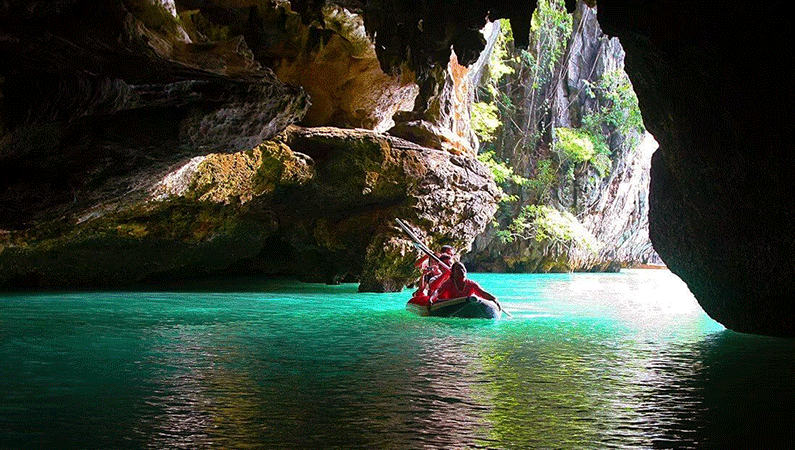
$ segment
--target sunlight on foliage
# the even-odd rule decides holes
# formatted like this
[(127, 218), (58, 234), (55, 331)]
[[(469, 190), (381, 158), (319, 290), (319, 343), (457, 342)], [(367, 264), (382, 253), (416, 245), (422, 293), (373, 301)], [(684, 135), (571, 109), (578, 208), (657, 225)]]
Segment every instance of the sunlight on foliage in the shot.
[(486, 142), (490, 142), (495, 139), (497, 130), (502, 125), (498, 114), (498, 109), (496, 104), (481, 102), (474, 102), (471, 108), (471, 127), (481, 141)]
[(594, 157), (595, 153), (593, 142), (587, 132), (577, 129), (561, 127), (555, 129), (555, 135), (556, 139), (553, 143), (553, 147), (561, 160), (561, 161), (576, 164), (590, 161)]
[(540, 243), (545, 242), (561, 251), (570, 252), (574, 247), (594, 252), (598, 251), (599, 244), (592, 234), (571, 214), (545, 205), (530, 205), (525, 207), (507, 229), (498, 232), (498, 236), (505, 242), (512, 242), (517, 239), (532, 240)]
[(495, 154), (491, 150), (478, 155), (478, 159), (489, 168), (494, 177), (496, 183), (500, 184), (511, 183), (518, 185), (523, 185), (527, 183), (527, 179), (515, 173), (513, 169), (504, 163), (495, 159)]
[[(596, 83), (585, 82), (585, 91), (590, 97), (599, 101), (600, 106), (583, 117), (583, 128), (587, 129), (592, 136), (604, 136), (606, 132), (605, 128), (615, 130), (625, 135), (642, 135), (644, 131), (643, 120), (639, 109), (638, 100), (628, 76), (622, 69), (605, 73)], [(598, 153), (609, 153), (609, 148), (605, 139), (600, 142), (595, 142)], [(630, 141), (629, 145), (636, 146), (640, 142)]]

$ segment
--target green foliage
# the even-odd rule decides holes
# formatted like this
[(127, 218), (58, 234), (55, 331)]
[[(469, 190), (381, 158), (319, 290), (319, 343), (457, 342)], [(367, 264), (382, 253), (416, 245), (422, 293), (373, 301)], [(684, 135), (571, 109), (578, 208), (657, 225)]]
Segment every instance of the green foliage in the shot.
[(474, 102), (471, 107), (471, 127), (480, 140), (485, 143), (494, 141), (502, 122), (502, 116), (513, 109), (510, 98), (498, 87), (506, 77), (514, 74), (516, 58), (510, 56), (509, 48), (512, 48), (513, 39), (510, 24), (507, 20), (501, 20), (494, 26), (499, 26), (499, 31), (487, 66), (488, 70), (478, 93), (479, 101)]
[(557, 167), (551, 159), (545, 158), (537, 161), (535, 169), (534, 176), (528, 180), (527, 185), (530, 190), (535, 193), (539, 201), (546, 201), (551, 187), (557, 183), (558, 179)]
[(612, 163), (609, 157), (609, 149), (604, 135), (600, 133), (594, 133), (588, 128), (573, 128), (557, 127), (555, 131), (555, 139), (553, 143), (553, 147), (561, 163), (567, 165), (572, 169), (576, 165), (588, 164), (597, 170), (601, 178), (609, 175)]
[(527, 51), (521, 51), (520, 58), (522, 64), (530, 69), (531, 90), (542, 90), (554, 77), (558, 64), (565, 53), (572, 30), (572, 16), (566, 12), (564, 0), (539, 0), (538, 5), (532, 16), (530, 37), (532, 45)]
[(592, 135), (605, 135), (605, 128), (615, 130), (626, 135), (636, 132), (641, 134), (644, 130), (643, 120), (638, 105), (638, 100), (628, 76), (622, 69), (605, 73), (596, 83), (585, 82), (586, 92), (591, 98), (598, 99), (600, 107), (583, 117), (583, 127), (589, 130)]
[(555, 129), (555, 135), (557, 139), (553, 142), (553, 146), (561, 161), (576, 164), (587, 162), (591, 160), (595, 154), (594, 145), (588, 133), (583, 130), (571, 128), (560, 127)]
[(612, 166), (612, 161), (608, 155), (603, 153), (597, 153), (590, 161), (590, 165), (597, 171), (602, 178), (607, 177), (610, 173)]
[(494, 151), (489, 151), (478, 154), (478, 159), (489, 168), (493, 175), (495, 182), (501, 185), (512, 183), (515, 185), (523, 185), (527, 183), (527, 179), (515, 173), (513, 169), (502, 162), (495, 159)]
[(577, 220), (572, 214), (544, 205), (529, 205), (523, 208), (521, 212), (505, 230), (498, 232), (498, 236), (505, 242), (512, 242), (517, 239), (533, 240), (540, 243), (546, 243), (552, 246), (564, 247), (569, 251), (575, 247), (595, 252), (598, 246), (596, 239)]
[(539, 0), (531, 20), (531, 38), (534, 43), (535, 55), (526, 51), (522, 51), (522, 60), (534, 69), (534, 78), (537, 84), (544, 80), (545, 76), (553, 73), (560, 59), (565, 52), (572, 29), (573, 17), (565, 10), (565, 2), (561, 0)]
[(497, 104), (481, 102), (474, 102), (471, 106), (471, 127), (481, 141), (490, 142), (495, 139), (497, 130), (502, 125), (498, 114), (498, 109)]
[(587, 133), (593, 143), (595, 152), (598, 154), (609, 155), (612, 153), (607, 139), (609, 130), (605, 128), (605, 120), (601, 113), (594, 113), (592, 112), (585, 115), (582, 119), (582, 130)]
[(488, 66), (489, 70), (489, 80), (486, 87), (491, 97), (496, 97), (498, 92), (497, 87), (498, 84), (504, 77), (515, 74), (514, 66), (516, 62), (516, 57), (511, 57), (508, 49), (512, 47), (513, 43), (513, 36), (510, 22), (506, 20), (499, 21), (500, 30), (489, 60)]

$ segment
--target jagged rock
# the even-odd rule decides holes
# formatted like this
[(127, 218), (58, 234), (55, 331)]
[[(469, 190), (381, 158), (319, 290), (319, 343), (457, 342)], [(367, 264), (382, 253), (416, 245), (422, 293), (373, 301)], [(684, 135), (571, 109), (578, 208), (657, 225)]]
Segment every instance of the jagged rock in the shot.
[[(74, 0), (40, 8), (39, 2), (27, 6), (7, 2), (0, 10), (3, 38), (0, 43), (2, 111), (0, 122), (0, 165), (3, 177), (0, 186), (0, 227), (24, 228), (43, 221), (66, 217), (97, 204), (120, 201), (165, 174), (171, 166), (196, 155), (222, 151), (231, 152), (250, 149), (301, 117), (308, 106), (307, 96), (298, 88), (285, 85), (253, 59), (244, 42), (237, 38), (222, 42), (194, 43), (178, 18), (157, 2), (113, 0), (99, 3)], [(40, 20), (39, 13), (47, 15), (47, 20)]]
[(310, 223), (315, 220), (322, 225), (323, 232), (303, 233), (323, 236), (325, 250), (320, 251), (326, 264), (335, 267), (335, 278), (346, 272), (353, 275), (361, 272), (360, 291), (387, 291), (398, 290), (416, 279), (412, 263), (418, 255), (412, 248), (408, 239), (394, 224), (394, 218), (400, 218), (416, 227), (416, 233), (430, 245), (450, 244), (464, 249), (484, 227), (494, 212), (498, 193), (487, 169), (475, 159), (420, 147), (402, 139), (361, 130), (351, 131), (321, 128), (296, 130), (288, 134), (287, 141), (291, 147), (312, 157), (318, 174), (314, 181), (316, 187), (305, 201), (306, 206), (297, 217)]
[(426, 147), (447, 151), (456, 154), (467, 154), (473, 157), (477, 152), (477, 139), (470, 127), (470, 113), (469, 109), (471, 93), (474, 89), (469, 69), (459, 64), (456, 55), (452, 52), (449, 63), (445, 66), (438, 66), (423, 83), (414, 111), (410, 112), (398, 112), (395, 116), (395, 126), (388, 130), (390, 134), (415, 142)]
[[(581, 174), (576, 183), (579, 188), (575, 198), (578, 219), (602, 246), (595, 255), (581, 255), (581, 268), (585, 270), (613, 270), (645, 262), (653, 258), (654, 253), (648, 234), (648, 199), (651, 157), (658, 146), (650, 134), (642, 135), (635, 129), (625, 133), (615, 130), (608, 136), (612, 152), (610, 174), (606, 179), (600, 179), (594, 170)], [(599, 107), (590, 96), (583, 95), (584, 84), (601, 78), (606, 74), (617, 71), (624, 71), (625, 52), (618, 39), (604, 35), (597, 21), (596, 10), (579, 1), (574, 16), (574, 31), (568, 52), (572, 57), (568, 60), (565, 105), (569, 105), (582, 117), (582, 111), (591, 111)], [(571, 126), (567, 119), (572, 115), (568, 113), (557, 116), (561, 119), (556, 126)]]
[(234, 5), (224, 4), (222, 14), (217, 2), (197, 2), (196, 9), (183, 13), (199, 32), (209, 35), (223, 33), (242, 36), (250, 46), (255, 59), (273, 70), (280, 80), (290, 84), (300, 86), (310, 95), (312, 105), (299, 123), (304, 126), (332, 126), (346, 128), (362, 128), (385, 131), (393, 125), (392, 116), (399, 110), (411, 110), (418, 90), (412, 71), (404, 66), (389, 74), (382, 72), (372, 41), (366, 32), (361, 16), (353, 13), (341, 6), (330, 3), (318, 6), (313, 20), (305, 24), (300, 14), (292, 9), (289, 2), (275, 2), (270, 5), (252, 2), (238, 2)]
[(412, 262), (420, 255), (393, 222), (396, 217), (404, 218), (430, 245), (448, 243), (463, 247), (482, 230), (494, 211), (497, 191), (486, 169), (475, 160), (421, 147), (401, 139), (362, 130), (291, 127), (275, 141), (266, 142), (252, 150), (233, 154), (215, 154), (195, 158), (148, 189), (145, 201), (110, 210), (95, 208), (75, 223), (54, 224), (0, 236), (0, 285), (15, 287), (87, 287), (127, 285), (154, 279), (177, 279), (213, 273), (287, 275), (320, 282), (359, 281), (361, 291), (396, 291), (416, 279)]

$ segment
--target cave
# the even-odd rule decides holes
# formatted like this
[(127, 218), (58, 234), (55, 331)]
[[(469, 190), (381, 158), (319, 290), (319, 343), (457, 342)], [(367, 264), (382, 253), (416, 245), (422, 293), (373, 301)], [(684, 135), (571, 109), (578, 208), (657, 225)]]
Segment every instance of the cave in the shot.
[[(445, 228), (427, 215), (443, 187), (468, 193), (480, 205), (489, 205), (494, 185), (473, 161), (466, 129), (452, 136), (438, 130), (460, 128), (444, 99), (448, 64), (453, 54), (463, 74), (486, 46), (478, 30), (489, 20), (509, 18), (519, 45), (529, 29), (532, 6), (516, 0), (429, 1), (419, 9), (414, 2), (399, 0), (338, 0), (335, 7), (361, 14), (364, 32), (374, 40), (375, 55), (365, 54), (348, 30), (345, 40), (311, 26), (341, 12), (311, 1), (291, 1), (290, 13), (257, 16), (258, 2), (112, 0), (98, 3), (79, 0), (4, 2), (0, 9), (0, 249), (0, 279), (5, 287), (61, 287), (87, 273), (75, 287), (89, 287), (162, 273), (223, 270), (241, 261), (254, 261), (281, 245), (312, 262), (338, 261), (316, 275), (300, 264), (279, 264), (275, 271), (327, 282), (356, 273), (375, 290), (386, 289), (383, 274), (407, 276), (374, 264), (385, 256), (374, 248), (392, 245), (392, 260), (406, 261), (406, 248), (388, 221), (399, 211), (434, 229), (436, 240), (453, 235), (470, 241), (486, 222), (464, 206), (448, 213), (464, 219)], [(792, 103), (792, 90), (777, 81), (792, 64), (791, 27), (784, 15), (755, 4), (601, 0), (597, 6), (599, 22), (607, 34), (618, 37), (626, 50), (626, 69), (635, 88), (646, 125), (660, 145), (652, 161), (649, 223), (652, 243), (669, 268), (685, 281), (708, 315), (736, 332), (795, 336), (795, 229), (795, 156), (787, 106)], [(251, 176), (252, 191), (280, 194), (261, 201), (225, 197), (207, 210), (178, 201), (169, 212), (138, 204), (134, 221), (128, 206), (144, 197), (144, 190), (196, 158), (252, 149), (267, 140), (310, 149), (293, 153), (274, 143), (260, 158), (286, 163), (290, 170)], [(374, 74), (367, 82), (390, 94), (358, 104), (342, 82), (335, 96), (324, 96), (292, 85), (311, 76), (289, 61), (311, 60), (312, 70), (336, 73), (335, 59), (342, 49), (357, 57), (343, 63)], [(353, 147), (368, 163), (353, 173), (340, 173), (340, 161), (323, 158)], [(299, 42), (271, 32), (251, 17), (263, 17), (299, 31)], [(165, 215), (179, 231), (143, 229), (138, 218)], [(197, 195), (219, 195), (222, 169), (239, 170), (217, 159), (217, 175)], [(368, 128), (345, 138), (330, 139), (335, 132), (290, 126)], [(131, 256), (124, 267), (98, 268), (120, 251)], [(317, 256), (308, 238), (327, 242), (327, 253)], [(218, 38), (186, 43), (181, 33), (195, 33)], [(422, 158), (438, 161), (445, 169), (429, 172)], [(26, 253), (26, 242), (44, 242), (38, 253)], [(479, 177), (462, 186), (460, 173), (474, 173)], [(398, 190), (380, 171), (404, 181)], [(213, 268), (194, 264), (215, 254)], [(313, 185), (313, 173), (325, 178), (326, 185)], [(302, 154), (311, 154), (316, 165), (305, 163)], [(223, 239), (207, 238), (223, 228)], [(303, 214), (292, 205), (309, 204)], [(311, 216), (311, 227), (298, 215)], [(389, 137), (376, 132), (393, 129)]]

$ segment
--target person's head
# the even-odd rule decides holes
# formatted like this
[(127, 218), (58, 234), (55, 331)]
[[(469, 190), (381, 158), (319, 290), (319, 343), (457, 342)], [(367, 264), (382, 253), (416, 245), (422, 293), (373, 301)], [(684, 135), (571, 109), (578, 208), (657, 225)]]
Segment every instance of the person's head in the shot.
[(445, 253), (440, 253), (439, 258), (443, 263), (449, 267), (452, 265), (453, 261), (452, 255)]
[(454, 250), (452, 246), (448, 245), (443, 245), (441, 248), (441, 253), (443, 254), (454, 255)]
[(451, 268), (451, 275), (450, 275), (452, 279), (461, 280), (465, 279), (467, 274), (466, 269), (463, 263), (459, 262), (455, 262)]

